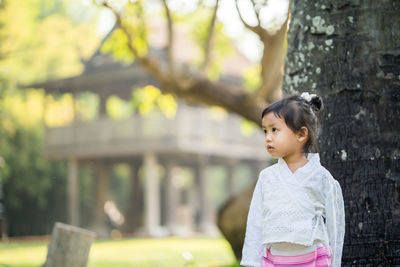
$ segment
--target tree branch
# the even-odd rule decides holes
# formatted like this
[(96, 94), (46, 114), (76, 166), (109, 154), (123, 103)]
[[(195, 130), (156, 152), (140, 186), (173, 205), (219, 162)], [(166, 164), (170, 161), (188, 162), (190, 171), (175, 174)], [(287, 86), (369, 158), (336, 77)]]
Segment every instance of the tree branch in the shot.
[(282, 83), (283, 76), (282, 72), (284, 61), (284, 43), (288, 26), (288, 22), (290, 17), (290, 13), (292, 0), (289, 3), (288, 14), (286, 19), (279, 30), (273, 35), (264, 30), (266, 32), (260, 37), (264, 45), (263, 55), (261, 61), (261, 68), (262, 83), (259, 88), (255, 91), (250, 99), (253, 100), (261, 98), (270, 101), (276, 99), (270, 99), (274, 92)]
[(148, 55), (144, 56), (140, 56), (137, 50), (133, 45), (133, 42), (131, 34), (126, 26), (122, 23), (122, 17), (113, 7), (109, 5), (107, 1), (106, 1), (101, 4), (113, 12), (114, 16), (115, 15), (117, 27), (121, 29), (125, 35), (127, 39), (127, 44), (129, 49), (134, 55), (136, 60), (152, 74), (162, 85), (166, 83), (167, 78), (161, 71), (159, 67), (159, 63), (157, 59), (152, 57)]
[[(195, 102), (211, 105), (216, 105), (224, 108), (229, 111), (236, 113), (260, 125), (260, 115), (267, 102), (263, 99), (257, 99), (249, 101), (251, 95), (242, 88), (235, 88), (231, 85), (220, 82), (214, 82), (209, 80), (200, 74), (190, 73), (176, 73), (179, 77), (173, 78), (164, 70), (159, 68), (159, 62), (155, 59), (149, 56), (141, 56), (132, 44), (132, 37), (127, 26), (123, 23), (121, 15), (106, 3), (103, 5), (111, 10), (116, 17), (116, 25), (121, 29), (128, 39), (128, 46), (137, 59), (138, 63), (148, 70), (159, 82), (162, 89), (166, 92), (171, 93), (180, 98)], [(210, 25), (215, 24), (213, 21)], [(214, 14), (217, 12), (215, 8)]]
[(251, 103), (247, 99), (251, 96), (241, 88), (236, 88), (221, 82), (212, 82), (206, 78), (196, 77), (192, 82), (189, 87), (184, 90), (180, 91), (178, 96), (189, 101), (211, 105), (217, 105), (229, 111), (240, 115), (247, 119), (252, 121), (259, 125), (260, 125), (262, 110), (266, 107), (268, 103), (262, 99)]
[(240, 11), (238, 4), (238, 0), (235, 0), (236, 9), (240, 18), (240, 19), (244, 25), (244, 26), (258, 35), (261, 36), (263, 30), (260, 25), (254, 26), (249, 25), (243, 18)]
[(261, 25), (260, 17), (259, 16), (259, 12), (256, 7), (256, 5), (254, 1), (255, 0), (251, 0), (255, 13), (256, 17), (258, 21), (258, 25)]
[(209, 63), (210, 59), (211, 49), (211, 45), (214, 35), (214, 28), (215, 28), (217, 12), (219, 4), (219, 0), (216, 0), (215, 9), (214, 7), (213, 13), (210, 24), (209, 28), (209, 32), (205, 45), (205, 56), (202, 68), (205, 69), (206, 69)]
[(166, 0), (162, 0), (164, 6), (167, 19), (167, 30), (168, 34), (167, 53), (167, 58), (171, 75), (174, 77), (175, 75), (175, 68), (173, 52), (173, 47), (174, 43), (173, 32), (172, 19), (170, 10), (167, 4)]

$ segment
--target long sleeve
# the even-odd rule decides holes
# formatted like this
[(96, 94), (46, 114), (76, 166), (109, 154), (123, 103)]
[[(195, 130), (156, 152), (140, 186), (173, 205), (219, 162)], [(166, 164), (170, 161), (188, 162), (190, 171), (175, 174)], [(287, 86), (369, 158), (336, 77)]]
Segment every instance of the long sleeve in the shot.
[(342, 192), (340, 185), (336, 180), (332, 178), (329, 183), (329, 189), (326, 200), (326, 223), (329, 239), (329, 244), (333, 251), (332, 263), (332, 267), (340, 267), (341, 265), (342, 252), (343, 248), (345, 229), (345, 217), (344, 204)]
[(242, 266), (261, 267), (262, 261), (263, 252), (262, 235), (262, 204), (261, 181), (260, 183), (261, 174), (255, 187), (249, 210), (247, 221), (246, 231), (243, 249), (242, 252), (242, 258), (240, 263)]

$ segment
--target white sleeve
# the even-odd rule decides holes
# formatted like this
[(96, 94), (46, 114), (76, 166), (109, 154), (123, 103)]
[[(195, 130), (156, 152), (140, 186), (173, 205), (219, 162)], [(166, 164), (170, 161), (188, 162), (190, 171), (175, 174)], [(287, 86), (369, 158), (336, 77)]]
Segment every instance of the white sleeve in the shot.
[(261, 267), (262, 263), (263, 250), (262, 237), (262, 196), (261, 187), (260, 176), (254, 190), (247, 219), (246, 233), (242, 253), (242, 258), (240, 264), (242, 266)]
[(345, 230), (345, 217), (344, 204), (342, 192), (340, 185), (336, 180), (332, 178), (329, 183), (330, 184), (329, 189), (326, 200), (326, 223), (329, 239), (329, 244), (333, 251), (332, 263), (332, 267), (340, 267), (341, 263), (342, 253), (344, 240)]

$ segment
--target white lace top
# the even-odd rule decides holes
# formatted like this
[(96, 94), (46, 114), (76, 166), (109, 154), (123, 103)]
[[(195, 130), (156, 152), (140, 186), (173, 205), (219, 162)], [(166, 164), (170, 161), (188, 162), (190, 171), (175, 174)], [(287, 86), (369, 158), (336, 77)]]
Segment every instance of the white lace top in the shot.
[(320, 158), (318, 153), (308, 153), (307, 159), (309, 160), (304, 166), (299, 168), (293, 173), (282, 158), (279, 158), (277, 163), (270, 166), (261, 171), (253, 195), (247, 221), (247, 225), (241, 265), (257, 267), (261, 265), (265, 248), (271, 246), (275, 243), (286, 242), (306, 246), (314, 246), (317, 242), (333, 249), (332, 267), (340, 267), (345, 229), (344, 202), (340, 185), (332, 176), (329, 171), (320, 164)]

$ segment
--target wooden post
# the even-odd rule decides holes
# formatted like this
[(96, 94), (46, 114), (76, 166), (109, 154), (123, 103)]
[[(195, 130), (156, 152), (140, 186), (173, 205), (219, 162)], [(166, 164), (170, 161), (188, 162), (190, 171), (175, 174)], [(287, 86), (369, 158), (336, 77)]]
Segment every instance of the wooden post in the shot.
[(166, 185), (167, 189), (166, 196), (166, 208), (167, 224), (169, 232), (173, 235), (177, 234), (179, 229), (177, 219), (177, 211), (179, 199), (179, 191), (177, 183), (177, 170), (176, 161), (168, 160), (165, 165), (166, 173)]
[(70, 225), (57, 222), (54, 226), (48, 251), (46, 262), (43, 267), (68, 267), (72, 266), (77, 267), (85, 267), (87, 263), (89, 253), (91, 245), (95, 238), (95, 233)]
[(228, 198), (232, 198), (234, 196), (235, 192), (234, 176), (235, 172), (235, 168), (238, 164), (238, 160), (234, 159), (228, 159), (227, 162), (226, 166), (227, 170), (227, 184), (228, 194)]
[(96, 173), (94, 185), (95, 187), (95, 203), (93, 211), (93, 215), (92, 230), (94, 230), (98, 236), (104, 237), (108, 237), (109, 233), (107, 227), (106, 216), (104, 208), (107, 198), (109, 183), (108, 185), (109, 171), (109, 166), (105, 160), (98, 160), (96, 163)]
[(78, 226), (80, 222), (79, 209), (79, 191), (78, 168), (79, 164), (77, 159), (75, 157), (71, 157), (68, 161), (68, 178), (67, 187), (68, 203), (67, 201), (68, 209), (68, 219), (69, 223), (73, 225)]
[(212, 206), (209, 188), (209, 179), (207, 171), (209, 162), (207, 156), (198, 156), (197, 166), (195, 167), (196, 175), (196, 181), (198, 188), (200, 208), (200, 223), (199, 227), (201, 232), (211, 235), (216, 235), (218, 232), (214, 221), (215, 213), (213, 206)]
[(130, 208), (128, 212), (127, 223), (127, 230), (132, 233), (138, 229), (141, 226), (142, 222), (143, 207), (142, 203), (143, 193), (142, 185), (139, 178), (139, 172), (140, 162), (134, 161), (130, 162), (131, 172), (131, 181), (130, 204), (131, 202)]
[(157, 157), (153, 152), (149, 152), (144, 155), (144, 163), (145, 185), (145, 210), (146, 214), (145, 227), (147, 233), (151, 236), (157, 236), (162, 235), (160, 221), (160, 193), (159, 180), (157, 168)]

